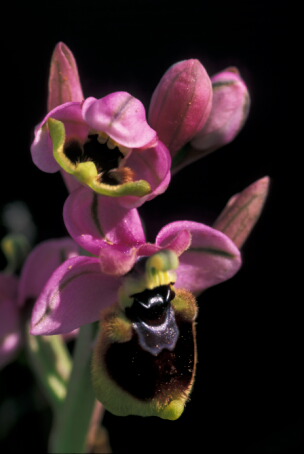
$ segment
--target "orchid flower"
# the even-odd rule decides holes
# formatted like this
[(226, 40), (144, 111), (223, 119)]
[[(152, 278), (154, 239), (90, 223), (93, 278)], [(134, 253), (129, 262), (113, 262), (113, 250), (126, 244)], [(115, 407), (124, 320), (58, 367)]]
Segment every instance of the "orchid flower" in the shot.
[(114, 209), (113, 200), (104, 196), (97, 196), (86, 188), (80, 188), (68, 196), (64, 209), (65, 223), (70, 234), (77, 243), (93, 255), (73, 257), (64, 262), (52, 275), (35, 304), (33, 312), (31, 333), (35, 335), (64, 333), (99, 319), (100, 311), (116, 302), (125, 277), (143, 257), (148, 257), (163, 250), (172, 250), (179, 259), (179, 266), (176, 272), (175, 287), (183, 288), (197, 295), (207, 288), (229, 279), (236, 273), (241, 264), (240, 252), (233, 242), (224, 234), (206, 225), (189, 221), (179, 221), (166, 225), (157, 235), (155, 243), (146, 242), (142, 224), (136, 209), (128, 210), (121, 207), (120, 210)]
[(154, 243), (147, 243), (139, 215), (135, 208), (130, 210), (116, 204), (112, 197), (98, 196), (87, 188), (81, 187), (70, 194), (64, 206), (64, 217), (67, 229), (76, 242), (93, 256), (78, 256), (68, 259), (54, 271), (37, 300), (32, 313), (31, 334), (35, 336), (65, 333), (100, 320), (100, 331), (94, 347), (92, 367), (92, 378), (96, 396), (108, 410), (117, 415), (158, 416), (165, 419), (175, 420), (181, 416), (194, 382), (196, 363), (195, 332), (194, 323), (197, 312), (195, 296), (209, 287), (229, 279), (237, 272), (241, 264), (240, 252), (234, 243), (224, 234), (203, 224), (189, 221), (179, 221), (171, 223), (161, 229)]
[(126, 92), (115, 92), (100, 99), (88, 98), (83, 102), (68, 102), (54, 108), (36, 128), (34, 141), (31, 148), (32, 157), (35, 164), (43, 171), (52, 173), (62, 169), (76, 178), (80, 184), (87, 186), (97, 193), (114, 197), (119, 197), (121, 203), (127, 206), (139, 206), (146, 201), (151, 199), (165, 191), (170, 181), (170, 172), (171, 160), (169, 152), (165, 145), (159, 140), (156, 133), (147, 123), (143, 103)]

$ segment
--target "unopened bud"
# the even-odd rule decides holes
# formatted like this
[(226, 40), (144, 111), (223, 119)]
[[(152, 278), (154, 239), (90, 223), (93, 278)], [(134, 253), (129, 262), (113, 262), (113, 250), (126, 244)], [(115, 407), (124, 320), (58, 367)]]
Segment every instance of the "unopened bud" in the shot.
[(265, 176), (244, 189), (241, 193), (235, 195), (230, 199), (222, 212), (213, 225), (214, 228), (224, 233), (234, 241), (238, 248), (242, 246), (248, 237), (259, 218), (263, 209), (268, 192), (270, 180), (268, 176)]
[(78, 72), (76, 61), (70, 49), (63, 43), (59, 42), (56, 46), (53, 53), (50, 66), (48, 105), (48, 111), (50, 111), (54, 108), (64, 103), (72, 101), (82, 101), (84, 98)]
[(203, 65), (196, 59), (190, 59), (176, 63), (170, 67), (161, 79), (152, 96), (149, 112), (149, 120), (150, 124), (157, 132), (159, 137), (169, 149), (172, 156), (194, 137), (194, 135), (202, 129), (208, 118), (211, 109), (212, 101), (212, 88), (211, 81)]
[(207, 121), (202, 129), (191, 141), (191, 146), (200, 151), (199, 157), (209, 153), (227, 144), (233, 140), (242, 128), (249, 112), (250, 100), (248, 90), (237, 69), (233, 68), (229, 68), (217, 74), (211, 78), (213, 90), (213, 99), (211, 112)]

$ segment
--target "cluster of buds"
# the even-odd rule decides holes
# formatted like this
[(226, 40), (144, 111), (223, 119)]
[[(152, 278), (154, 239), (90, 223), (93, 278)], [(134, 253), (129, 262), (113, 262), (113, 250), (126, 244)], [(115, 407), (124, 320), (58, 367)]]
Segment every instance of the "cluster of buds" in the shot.
[(97, 397), (107, 409), (117, 415), (157, 416), (174, 420), (181, 415), (194, 383), (196, 363), (195, 319), (197, 312), (196, 297), (208, 288), (231, 278), (241, 267), (240, 248), (258, 219), (267, 195), (269, 178), (263, 177), (230, 200), (213, 227), (187, 220), (172, 222), (161, 229), (153, 243), (147, 242), (141, 218), (137, 208), (167, 190), (172, 173), (232, 141), (241, 129), (247, 117), (250, 103), (247, 88), (237, 69), (229, 68), (210, 78), (201, 62), (195, 59), (185, 60), (171, 66), (161, 79), (152, 96), (147, 117), (144, 105), (137, 98), (123, 91), (108, 94), (102, 98), (84, 97), (74, 56), (65, 44), (60, 43), (56, 46), (51, 62), (49, 85), (48, 113), (36, 128), (31, 152), (34, 163), (43, 171), (52, 173), (60, 170), (69, 192), (63, 211), (64, 221), (70, 237), (40, 245), (28, 257), (21, 274), (18, 294), (10, 293), (11, 281), (7, 285), (7, 292), (1, 293), (0, 310), (19, 298), (21, 305), (30, 299), (35, 302), (31, 313), (31, 335), (69, 334), (83, 325), (100, 321), (100, 330), (93, 354), (93, 383)]

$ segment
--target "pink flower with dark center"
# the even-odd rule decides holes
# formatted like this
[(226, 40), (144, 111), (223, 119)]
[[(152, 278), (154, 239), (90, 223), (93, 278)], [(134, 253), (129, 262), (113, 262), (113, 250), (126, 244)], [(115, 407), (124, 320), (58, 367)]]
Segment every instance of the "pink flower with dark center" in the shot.
[(237, 272), (241, 264), (240, 252), (233, 242), (224, 234), (206, 225), (189, 221), (179, 221), (171, 223), (161, 229), (154, 243), (147, 243), (141, 221), (136, 209), (128, 210), (122, 207), (118, 210), (112, 198), (97, 196), (86, 188), (80, 188), (69, 195), (64, 208), (64, 217), (67, 229), (76, 242), (94, 256), (82, 256), (70, 258), (55, 271), (47, 283), (36, 303), (33, 311), (31, 333), (35, 335), (65, 333), (85, 324), (98, 320), (101, 310), (117, 302), (121, 289), (126, 287), (124, 282), (142, 260), (164, 250), (169, 250), (178, 257), (179, 263), (174, 284), (176, 288), (183, 288), (197, 295), (207, 288), (229, 279)]
[(156, 132), (148, 125), (143, 104), (137, 99), (125, 92), (115, 92), (100, 99), (88, 98), (83, 102), (68, 102), (52, 109), (36, 128), (34, 141), (31, 148), (32, 157), (35, 164), (43, 171), (52, 173), (62, 169), (76, 178), (80, 184), (88, 186), (96, 192), (108, 196), (119, 197), (119, 201), (126, 206), (139, 206), (147, 200), (151, 199), (165, 191), (170, 181), (171, 156), (167, 148), (158, 138)]

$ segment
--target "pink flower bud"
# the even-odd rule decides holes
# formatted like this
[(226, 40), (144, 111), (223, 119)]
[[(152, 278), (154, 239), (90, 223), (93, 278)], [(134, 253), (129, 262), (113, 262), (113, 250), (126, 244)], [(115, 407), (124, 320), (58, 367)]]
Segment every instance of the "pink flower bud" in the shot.
[(266, 176), (253, 183), (242, 191), (242, 192), (231, 197), (224, 209), (213, 225), (214, 228), (224, 233), (235, 242), (239, 249), (247, 239), (258, 220), (262, 212), (269, 190), (270, 178)]
[(49, 111), (62, 104), (67, 102), (74, 101), (81, 102), (84, 98), (79, 77), (76, 61), (70, 49), (63, 43), (59, 42), (56, 46), (53, 53), (50, 66), (49, 85), (48, 110)]
[(213, 97), (212, 109), (207, 122), (199, 133), (192, 139), (191, 144), (194, 148), (203, 152), (198, 155), (198, 158), (232, 141), (240, 131), (249, 113), (250, 100), (248, 90), (237, 69), (233, 68), (229, 68), (212, 77)]
[(150, 124), (157, 132), (160, 138), (170, 150), (172, 157), (188, 142), (192, 139), (195, 134), (202, 129), (208, 118), (211, 109), (212, 101), (212, 87), (210, 79), (203, 65), (196, 58), (179, 62), (170, 67), (161, 79), (152, 96), (149, 112), (149, 120)]

